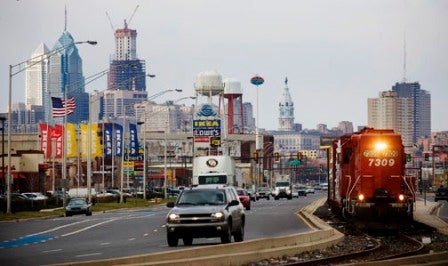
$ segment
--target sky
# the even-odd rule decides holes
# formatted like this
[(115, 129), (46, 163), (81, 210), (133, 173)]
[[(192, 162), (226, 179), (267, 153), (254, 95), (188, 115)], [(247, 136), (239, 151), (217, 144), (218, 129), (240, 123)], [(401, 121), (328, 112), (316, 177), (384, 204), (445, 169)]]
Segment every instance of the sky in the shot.
[[(67, 29), (77, 41), (95, 40), (99, 44), (95, 46), (84, 44), (77, 46), (83, 61), (83, 72), (85, 78), (107, 69), (115, 50), (114, 31), (124, 26), (124, 20), (129, 21), (129, 28), (137, 30), (137, 54), (139, 59), (146, 61), (147, 72), (157, 76), (147, 81), (148, 96), (169, 89), (183, 89), (181, 95), (168, 93), (156, 98), (157, 102), (193, 96), (197, 75), (204, 71), (215, 70), (225, 78), (233, 78), (241, 82), (244, 102), (252, 102), (256, 116), (257, 97), (259, 106), (258, 127), (270, 130), (278, 129), (279, 104), (286, 76), (294, 107), (295, 122), (307, 129), (316, 129), (317, 124), (325, 124), (330, 128), (337, 127), (340, 121), (351, 121), (355, 127), (367, 125), (367, 99), (378, 97), (380, 91), (390, 90), (397, 81), (419, 82), (422, 89), (431, 93), (432, 131), (448, 131), (447, 108), (448, 98), (448, 1), (442, 0), (421, 1), (417, 0), (206, 0), (1, 0), (0, 5), (0, 93), (0, 112), (7, 112), (9, 80), (9, 65), (15, 65), (28, 59), (40, 44), (45, 43), (51, 50), (65, 28), (64, 8), (67, 8)], [(12, 77), (12, 103), (25, 101), (25, 72)], [(106, 77), (86, 85), (86, 92), (106, 89)], [(264, 78), (265, 83), (257, 88), (249, 82), (256, 73)]]

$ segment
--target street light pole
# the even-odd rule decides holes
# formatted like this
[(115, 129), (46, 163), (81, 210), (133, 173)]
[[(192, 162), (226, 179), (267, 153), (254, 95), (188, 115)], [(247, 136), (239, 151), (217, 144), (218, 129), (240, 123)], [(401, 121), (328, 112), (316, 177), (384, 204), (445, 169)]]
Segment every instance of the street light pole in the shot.
[[(98, 43), (95, 41), (81, 41), (79, 42), (70, 43), (59, 48), (54, 50), (47, 55), (46, 56), (42, 55), (37, 56), (27, 60), (14, 65), (9, 65), (9, 87), (8, 110), (8, 167), (8, 171), (6, 179), (7, 185), (7, 206), (6, 213), (11, 213), (11, 180), (12, 182), (11, 171), (12, 166), (11, 163), (11, 130), (12, 124), (11, 120), (12, 106), (12, 77), (22, 72), (28, 68), (33, 66), (49, 58), (59, 52), (63, 50), (72, 45), (87, 43), (91, 45), (95, 45)], [(28, 62), (33, 62), (33, 63), (22, 68), (23, 67), (20, 66)], [(14, 67), (19, 67), (19, 71), (13, 72)], [(34, 60), (40, 58), (40, 60), (34, 61)]]

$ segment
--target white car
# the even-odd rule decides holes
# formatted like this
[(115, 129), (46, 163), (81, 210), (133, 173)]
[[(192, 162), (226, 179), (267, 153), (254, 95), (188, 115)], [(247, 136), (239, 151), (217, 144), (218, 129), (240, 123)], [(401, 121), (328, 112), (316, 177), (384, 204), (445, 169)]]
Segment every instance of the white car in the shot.
[(309, 193), (314, 194), (315, 193), (315, 189), (313, 187), (309, 186), (305, 189), (306, 194), (311, 194)]
[(32, 200), (44, 200), (48, 199), (48, 197), (39, 192), (25, 192), (27, 193), (22, 193), (22, 195), (23, 195), (29, 199)]

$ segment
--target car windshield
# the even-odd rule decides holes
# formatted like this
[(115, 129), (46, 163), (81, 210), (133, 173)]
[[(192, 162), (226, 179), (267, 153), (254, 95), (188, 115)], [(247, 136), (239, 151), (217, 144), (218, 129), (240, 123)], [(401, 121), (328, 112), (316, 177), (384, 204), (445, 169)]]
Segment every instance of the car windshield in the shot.
[(225, 175), (212, 175), (208, 176), (199, 176), (198, 179), (199, 184), (226, 184), (227, 182), (227, 176)]
[(86, 202), (82, 199), (74, 199), (76, 200), (71, 200), (68, 204), (68, 205), (73, 206), (77, 206), (86, 204)]
[(184, 190), (178, 200), (177, 204), (180, 205), (220, 205), (225, 204), (225, 196), (222, 190)]

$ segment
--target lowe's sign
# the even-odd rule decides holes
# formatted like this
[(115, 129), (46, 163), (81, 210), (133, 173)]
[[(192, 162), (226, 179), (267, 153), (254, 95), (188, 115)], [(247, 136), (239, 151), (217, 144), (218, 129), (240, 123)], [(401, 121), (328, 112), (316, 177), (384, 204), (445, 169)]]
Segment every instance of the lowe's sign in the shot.
[(197, 137), (201, 136), (208, 137), (217, 137), (221, 136), (221, 121), (218, 119), (215, 119), (211, 120), (193, 120), (193, 136)]

